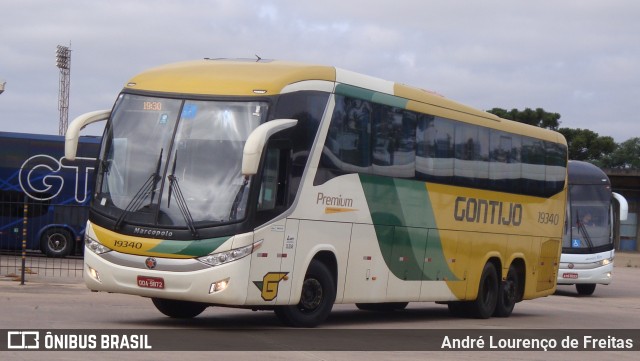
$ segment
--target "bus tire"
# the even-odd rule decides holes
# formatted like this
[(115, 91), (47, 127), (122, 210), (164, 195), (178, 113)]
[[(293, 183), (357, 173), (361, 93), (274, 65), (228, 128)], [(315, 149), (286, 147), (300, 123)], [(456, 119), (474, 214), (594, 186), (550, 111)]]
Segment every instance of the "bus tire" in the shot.
[(152, 298), (152, 301), (155, 307), (162, 313), (167, 316), (172, 318), (187, 319), (196, 317), (204, 311), (209, 305), (204, 303), (157, 298)]
[(484, 267), (480, 279), (477, 297), (475, 301), (471, 301), (470, 306), (471, 315), (476, 318), (482, 319), (486, 319), (492, 316), (495, 310), (498, 299), (498, 291), (499, 289), (497, 272), (495, 267), (491, 262), (487, 262)]
[(506, 279), (499, 284), (498, 296), (496, 305), (493, 316), (498, 317), (509, 317), (513, 310), (515, 305), (518, 300), (519, 281), (517, 268), (512, 265), (509, 268)]
[(576, 284), (576, 289), (579, 295), (584, 296), (589, 296), (593, 294), (595, 290), (596, 286), (596, 284)]
[(285, 325), (295, 327), (315, 327), (325, 321), (332, 309), (336, 295), (336, 286), (332, 275), (328, 268), (321, 262), (317, 260), (312, 260), (306, 273), (303, 283), (300, 301), (297, 305), (280, 306), (276, 306), (274, 310), (275, 314)]
[(74, 240), (72, 234), (68, 230), (61, 228), (49, 228), (43, 232), (40, 241), (41, 250), (47, 257), (65, 257), (71, 253), (74, 247)]
[(361, 310), (370, 311), (386, 312), (390, 312), (398, 310), (402, 310), (406, 308), (409, 302), (385, 302), (383, 303), (356, 303), (356, 307)]

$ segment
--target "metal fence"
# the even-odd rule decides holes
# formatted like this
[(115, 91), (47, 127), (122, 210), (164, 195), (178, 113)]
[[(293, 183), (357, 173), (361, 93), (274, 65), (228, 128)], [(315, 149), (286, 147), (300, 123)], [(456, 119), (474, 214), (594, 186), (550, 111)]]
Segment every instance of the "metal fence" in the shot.
[(81, 280), (83, 267), (82, 254), (83, 249), (81, 239), (88, 212), (87, 206), (68, 204), (51, 204), (23, 197), (19, 192), (9, 191), (2, 191), (0, 199), (0, 277), (17, 280), (23, 283), (35, 279), (61, 279), (74, 281)]
[(27, 251), (24, 256), (18, 251), (3, 251), (0, 255), (0, 276), (4, 278), (23, 283), (36, 280), (43, 281), (57, 281), (73, 282), (82, 280), (83, 262), (82, 256), (70, 256), (63, 258), (53, 258), (47, 257), (38, 252), (32, 251)]

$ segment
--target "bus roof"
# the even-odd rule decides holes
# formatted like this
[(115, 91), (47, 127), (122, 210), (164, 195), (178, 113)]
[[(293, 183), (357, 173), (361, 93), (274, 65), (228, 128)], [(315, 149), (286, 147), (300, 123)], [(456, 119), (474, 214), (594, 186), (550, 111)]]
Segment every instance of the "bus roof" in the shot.
[(570, 184), (593, 185), (595, 184), (610, 185), (610, 181), (605, 172), (598, 167), (590, 163), (582, 161), (570, 160), (568, 163), (568, 176)]
[(393, 98), (403, 99), (402, 106), (407, 109), (473, 123), (514, 133), (525, 135), (567, 145), (561, 134), (537, 127), (502, 119), (493, 114), (453, 101), (431, 91), (368, 76), (330, 66), (317, 65), (277, 60), (251, 59), (206, 59), (200, 60), (180, 62), (152, 68), (135, 76), (125, 85), (125, 89), (177, 94), (232, 96), (259, 96), (280, 94), (288, 85), (308, 81), (326, 81), (339, 84), (344, 84), (365, 90), (357, 93), (359, 97), (368, 95), (375, 102), (380, 95), (389, 95)]

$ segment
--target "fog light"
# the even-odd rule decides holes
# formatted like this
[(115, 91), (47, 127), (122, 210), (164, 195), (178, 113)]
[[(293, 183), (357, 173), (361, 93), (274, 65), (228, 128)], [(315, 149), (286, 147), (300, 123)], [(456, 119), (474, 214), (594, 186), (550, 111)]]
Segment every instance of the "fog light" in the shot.
[(224, 290), (228, 285), (229, 281), (229, 278), (226, 278), (226, 279), (215, 282), (211, 284), (209, 293), (211, 294), (214, 293)]
[(94, 279), (99, 282), (101, 282), (100, 276), (98, 271), (89, 266), (87, 266), (89, 275)]

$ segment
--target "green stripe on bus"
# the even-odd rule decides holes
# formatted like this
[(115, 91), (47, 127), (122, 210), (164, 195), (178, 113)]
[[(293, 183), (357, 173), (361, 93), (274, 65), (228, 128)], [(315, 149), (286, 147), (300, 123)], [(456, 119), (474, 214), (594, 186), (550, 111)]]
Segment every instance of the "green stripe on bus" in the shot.
[(204, 256), (216, 250), (222, 244), (230, 238), (228, 237), (220, 237), (202, 240), (186, 241), (164, 240), (159, 244), (148, 251), (152, 252), (199, 257)]
[(360, 178), (367, 201), (383, 258), (391, 272), (400, 279), (407, 280), (446, 280), (453, 281), (458, 279), (450, 269), (443, 252), (440, 236), (437, 230), (429, 196), (424, 182), (370, 175), (360, 174)]
[(338, 94), (346, 96), (365, 100), (398, 108), (406, 109), (408, 100), (403, 98), (383, 93), (373, 91), (366, 89), (344, 84), (337, 84), (335, 92)]

